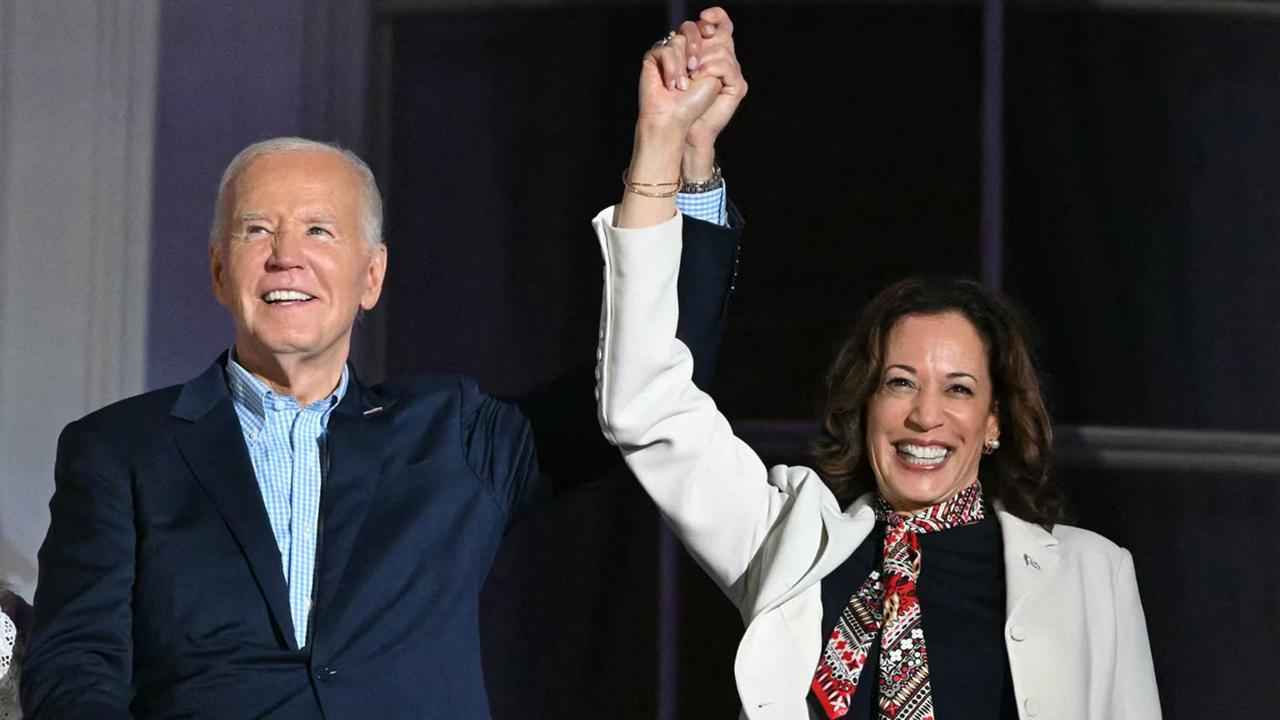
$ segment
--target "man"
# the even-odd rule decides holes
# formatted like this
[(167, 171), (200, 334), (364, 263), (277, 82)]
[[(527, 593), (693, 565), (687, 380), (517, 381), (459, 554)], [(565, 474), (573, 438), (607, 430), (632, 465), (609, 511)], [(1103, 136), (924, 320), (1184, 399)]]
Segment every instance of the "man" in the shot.
[[(236, 323), (235, 347), (189, 383), (121, 401), (68, 426), (60, 438), (50, 532), (41, 550), (35, 625), (22, 689), (29, 718), (487, 718), (488, 713), (479, 655), (478, 594), (507, 528), (539, 498), (555, 489), (548, 475), (599, 454), (579, 445), (600, 440), (587, 383), (573, 383), (586, 397), (545, 393), (522, 405), (486, 397), (465, 377), (418, 377), (366, 388), (346, 365), (356, 314), (377, 304), (388, 261), (381, 239), (381, 203), (369, 169), (350, 152), (288, 137), (251, 146), (232, 160), (221, 183), (209, 254), (214, 293)], [(690, 222), (688, 272), (697, 273), (686, 335), (703, 365), (711, 363), (736, 247), (735, 233), (712, 223)], [(713, 143), (746, 89), (728, 82), (688, 140), (687, 179), (709, 179)], [(667, 69), (674, 82), (687, 83), (684, 46), (721, 57), (732, 54), (731, 27), (722, 11), (708, 12), (699, 26), (682, 26), (680, 66)], [(708, 201), (720, 221), (724, 202)]]

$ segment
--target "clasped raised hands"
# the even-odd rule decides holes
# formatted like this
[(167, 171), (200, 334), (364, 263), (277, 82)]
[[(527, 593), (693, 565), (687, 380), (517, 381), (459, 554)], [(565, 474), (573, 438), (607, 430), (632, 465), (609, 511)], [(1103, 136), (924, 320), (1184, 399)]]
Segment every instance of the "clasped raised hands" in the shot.
[[(683, 129), (686, 152), (705, 160), (709, 174), (716, 139), (727, 125), (747, 91), (747, 86), (735, 53), (732, 21), (722, 8), (714, 7), (703, 11), (697, 21), (686, 21), (666, 38), (653, 46), (644, 56), (639, 87), (639, 111), (638, 124), (655, 128)], [(686, 175), (691, 168), (685, 163)]]
[(705, 181), (713, 176), (716, 140), (736, 111), (747, 89), (734, 49), (732, 23), (724, 9), (716, 7), (703, 11), (696, 22), (689, 20), (650, 48), (644, 55), (639, 83), (639, 107), (632, 158), (624, 179), (626, 189), (614, 220), (618, 227), (645, 227), (669, 219), (675, 211), (675, 194), (683, 181)]

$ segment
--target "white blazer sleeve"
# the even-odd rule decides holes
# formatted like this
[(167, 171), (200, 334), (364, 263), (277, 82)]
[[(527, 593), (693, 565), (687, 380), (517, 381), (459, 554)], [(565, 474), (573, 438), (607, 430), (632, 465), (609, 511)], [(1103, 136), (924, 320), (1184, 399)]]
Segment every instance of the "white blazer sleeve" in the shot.
[(608, 440), (620, 448), (626, 462), (693, 556), (735, 603), (741, 601), (742, 580), (751, 561), (786, 504), (787, 496), (768, 483), (766, 468), (755, 453), (733, 435), (730, 425), (709, 397), (692, 384), (692, 355), (675, 336), (678, 318), (677, 281), (681, 251), (681, 215), (659, 225), (640, 229), (619, 229), (612, 226), (614, 208), (606, 208), (593, 221), (604, 259), (604, 289), (597, 374), (597, 399), (602, 428)]
[(1121, 548), (1121, 559), (1117, 567), (1114, 580), (1116, 611), (1116, 628), (1117, 636), (1115, 689), (1113, 697), (1112, 717), (1157, 720), (1162, 718), (1145, 617), (1142, 609), (1131, 553)]

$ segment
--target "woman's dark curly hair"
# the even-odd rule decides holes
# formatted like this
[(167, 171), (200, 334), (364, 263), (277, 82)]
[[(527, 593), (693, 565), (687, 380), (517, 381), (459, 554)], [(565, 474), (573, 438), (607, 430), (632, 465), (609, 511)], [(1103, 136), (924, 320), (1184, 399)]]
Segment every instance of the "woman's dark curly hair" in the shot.
[(1031, 360), (1029, 327), (1019, 312), (974, 281), (961, 278), (917, 278), (897, 282), (879, 293), (865, 309), (854, 329), (842, 344), (826, 377), (819, 435), (812, 444), (812, 453), (830, 488), (843, 507), (877, 485), (865, 451), (866, 407), (881, 383), (885, 351), (891, 331), (903, 317), (959, 313), (970, 321), (983, 340), (993, 385), (993, 398), (1001, 431), (999, 451), (982, 457), (979, 472), (987, 499), (1000, 501), (1008, 512), (1049, 529), (1063, 519), (1064, 507), (1062, 492), (1049, 473), (1052, 451), (1052, 425), (1040, 393), (1038, 376)]

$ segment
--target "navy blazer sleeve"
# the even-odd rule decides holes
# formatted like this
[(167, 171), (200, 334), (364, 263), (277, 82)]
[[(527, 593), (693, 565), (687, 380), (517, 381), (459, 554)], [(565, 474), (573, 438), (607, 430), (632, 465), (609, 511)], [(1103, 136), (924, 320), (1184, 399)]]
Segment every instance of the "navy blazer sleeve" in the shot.
[[(695, 363), (693, 381), (704, 392), (711, 393), (724, 323), (736, 275), (741, 238), (744, 222), (737, 208), (729, 203), (729, 225), (725, 227), (686, 217), (683, 221), (683, 242), (680, 273), (677, 281), (680, 312), (677, 335), (689, 348)], [(593, 382), (592, 399), (594, 413), (594, 386)]]
[[(61, 719), (110, 720), (130, 718), (127, 708), (133, 695), (131, 687), (131, 611), (135, 541), (131, 485), (127, 469), (111, 463), (115, 454), (100, 434), (83, 421), (69, 425), (59, 438), (55, 474), (56, 491), (51, 502), (51, 526), (39, 555), (40, 578), (33, 622), (42, 631), (34, 636), (26, 658), (21, 691), (24, 714), (31, 720)], [(40, 602), (46, 598), (57, 598), (57, 603)]]
[[(464, 398), (463, 432), (468, 441), (467, 454), (473, 468), (503, 505), (509, 521), (559, 490), (602, 475), (622, 463), (618, 451), (604, 439), (598, 424), (595, 396), (594, 362), (588, 361), (549, 384), (508, 403), (477, 394)], [(725, 227), (686, 217), (683, 222), (684, 238), (678, 289), (681, 316), (678, 334), (693, 354), (696, 384), (706, 391), (710, 390), (729, 300), (735, 278), (743, 221), (736, 208), (730, 205), (730, 225)]]

